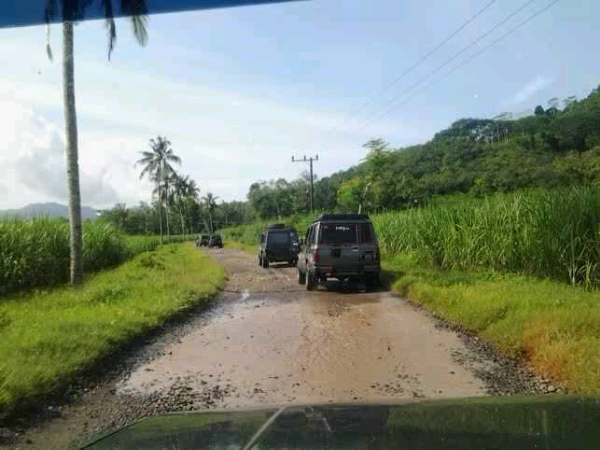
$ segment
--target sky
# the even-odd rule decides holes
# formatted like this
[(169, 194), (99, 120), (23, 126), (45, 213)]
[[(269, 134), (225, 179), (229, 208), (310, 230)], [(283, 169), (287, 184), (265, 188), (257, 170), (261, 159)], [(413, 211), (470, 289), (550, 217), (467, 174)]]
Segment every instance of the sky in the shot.
[[(138, 152), (149, 149), (148, 140), (158, 135), (167, 136), (182, 163), (178, 170), (196, 180), (203, 195), (210, 191), (224, 201), (244, 200), (250, 184), (258, 180), (298, 177), (308, 166), (291, 162), (291, 156), (320, 155), (314, 171), (320, 178), (358, 163), (367, 154), (362, 143), (379, 136), (396, 148), (427, 141), (437, 132), (462, 117), (492, 117), (503, 112), (523, 113), (553, 97), (585, 96), (600, 83), (600, 29), (597, 24), (600, 8), (598, 0), (560, 1), (527, 24), (414, 97), (409, 96), (477, 53), (522, 21), (549, 4), (551, 0), (530, 0), (524, 9), (430, 77), (425, 77), (527, 2), (523, 0), (497, 0), (443, 46), (380, 95), (382, 91), (486, 5), (491, 0), (403, 0), (316, 0), (158, 15), (148, 18), (149, 43), (141, 48), (134, 39), (128, 19), (117, 20), (117, 47), (108, 62), (106, 30), (102, 21), (85, 21), (75, 27), (75, 82), (78, 119), (82, 204), (99, 208), (109, 207), (118, 202), (132, 206), (151, 199), (150, 182), (139, 179)], [(51, 62), (45, 54), (46, 28), (41, 26), (0, 29), (0, 56), (7, 62), (0, 73), (0, 134), (5, 140), (0, 149), (0, 209), (21, 207), (34, 202), (67, 202), (61, 72), (61, 29), (57, 24), (49, 29), (54, 58)]]

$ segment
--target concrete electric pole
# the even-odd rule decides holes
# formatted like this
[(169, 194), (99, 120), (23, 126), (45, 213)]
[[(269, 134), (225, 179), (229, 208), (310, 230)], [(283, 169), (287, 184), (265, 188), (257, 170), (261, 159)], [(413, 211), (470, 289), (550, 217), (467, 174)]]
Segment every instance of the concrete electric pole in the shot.
[(313, 173), (313, 162), (318, 160), (318, 155), (315, 155), (315, 157), (308, 157), (304, 156), (300, 159), (296, 159), (293, 155), (292, 158), (292, 162), (304, 162), (309, 163), (310, 167), (310, 209), (312, 214), (314, 206), (314, 196)]

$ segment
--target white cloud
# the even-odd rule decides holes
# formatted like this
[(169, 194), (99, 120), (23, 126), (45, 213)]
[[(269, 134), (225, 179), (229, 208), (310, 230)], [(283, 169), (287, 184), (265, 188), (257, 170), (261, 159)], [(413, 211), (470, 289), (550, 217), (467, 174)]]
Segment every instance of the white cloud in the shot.
[(540, 75), (537, 76), (537, 77), (527, 83), (513, 96), (508, 99), (502, 103), (504, 107), (514, 107), (520, 105), (526, 101), (538, 92), (544, 89), (549, 86), (553, 83), (554, 79)]
[[(53, 199), (66, 203), (68, 196), (64, 147), (65, 143), (62, 134), (57, 127), (40, 115), (16, 102), (2, 101), (0, 106), (3, 116), (1, 120), (0, 131), (7, 141), (2, 163), (2, 180), (7, 183), (15, 202), (19, 207), (19, 197), (29, 197), (33, 194), (45, 199)], [(105, 166), (99, 170), (90, 171), (80, 167), (80, 183), (82, 203), (88, 205), (104, 205), (116, 201), (118, 197), (114, 187), (105, 179), (109, 167)]]

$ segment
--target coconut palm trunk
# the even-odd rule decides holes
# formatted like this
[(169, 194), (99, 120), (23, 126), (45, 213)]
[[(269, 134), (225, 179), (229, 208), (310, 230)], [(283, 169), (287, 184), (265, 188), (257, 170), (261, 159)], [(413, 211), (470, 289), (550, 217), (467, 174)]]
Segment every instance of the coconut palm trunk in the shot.
[(66, 136), (66, 159), (68, 180), (69, 202), (70, 242), (70, 283), (76, 285), (82, 283), (83, 273), (81, 202), (79, 179), (78, 152), (77, 123), (75, 97), (74, 72), (74, 56), (73, 21), (64, 20), (63, 25), (63, 94)]
[(168, 197), (167, 199), (168, 194), (167, 189), (163, 189), (165, 190), (164, 195), (165, 204), (166, 224), (167, 242), (169, 241), (170, 237), (170, 232), (169, 211), (169, 206)]
[(187, 236), (186, 233), (184, 221), (183, 213), (181, 209), (180, 210), (180, 217), (181, 223), (182, 233), (184, 237), (184, 241), (185, 240)]
[(160, 195), (160, 185), (158, 181), (157, 183), (157, 187), (159, 199), (158, 200), (158, 209), (159, 221), (160, 239), (161, 245), (163, 241), (162, 215), (162, 209)]

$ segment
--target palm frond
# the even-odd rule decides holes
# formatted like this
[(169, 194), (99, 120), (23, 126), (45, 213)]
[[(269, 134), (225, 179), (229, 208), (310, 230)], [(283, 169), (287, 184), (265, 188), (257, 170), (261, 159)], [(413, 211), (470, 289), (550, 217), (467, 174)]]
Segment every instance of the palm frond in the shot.
[(174, 163), (181, 164), (181, 158), (172, 153), (172, 150), (171, 153), (167, 154), (166, 157), (167, 160)]
[(136, 39), (141, 46), (146, 46), (148, 39), (147, 26), (148, 20), (146, 16), (132, 16), (131, 19), (133, 29), (133, 33)]
[(154, 158), (154, 153), (152, 152), (144, 151), (140, 151), (142, 152), (138, 152), (142, 155), (142, 157), (139, 161), (139, 162), (143, 161), (147, 161), (150, 160)]
[(148, 15), (148, 10), (146, 0), (120, 0), (120, 5), (121, 11), (124, 15), (131, 16), (131, 20), (134, 36), (140, 45), (145, 46), (148, 40), (147, 26), (148, 22), (147, 13)]
[(150, 174), (153, 172), (153, 168), (150, 166), (145, 166), (141, 172), (140, 175), (140, 179), (141, 179), (145, 178), (143, 177)]
[(108, 34), (108, 60), (110, 61), (112, 52), (114, 48), (116, 40), (116, 29), (112, 4), (112, 0), (101, 0), (104, 9), (105, 21), (105, 26), (107, 30)]
[(49, 59), (51, 61), (53, 60), (53, 56), (50, 43), (50, 27), (52, 19), (56, 16), (57, 4), (57, 0), (45, 0), (45, 5), (44, 18), (46, 25), (46, 52)]
[(50, 61), (53, 61), (53, 56), (50, 43), (50, 23), (46, 23), (46, 53)]

